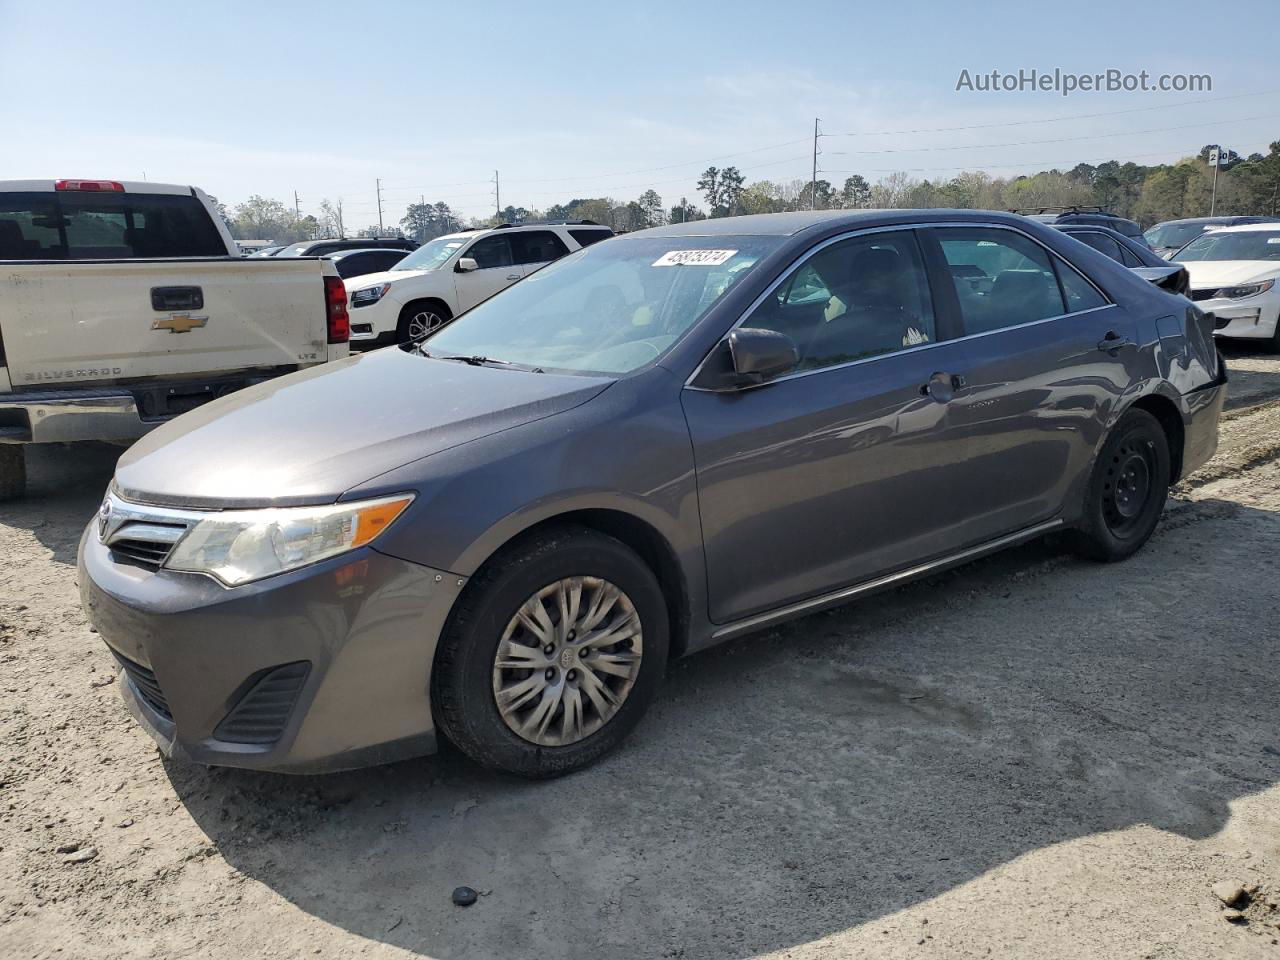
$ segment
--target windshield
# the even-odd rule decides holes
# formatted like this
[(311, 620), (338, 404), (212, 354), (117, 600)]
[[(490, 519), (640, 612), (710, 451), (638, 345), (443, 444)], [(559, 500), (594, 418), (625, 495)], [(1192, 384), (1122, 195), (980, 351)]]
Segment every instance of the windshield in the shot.
[(1215, 232), (1204, 234), (1187, 245), (1171, 258), (1175, 262), (1216, 261), (1280, 261), (1280, 229), (1273, 231)]
[(1215, 225), (1202, 223), (1191, 223), (1183, 224), (1171, 223), (1154, 227), (1144, 235), (1150, 245), (1154, 248), (1175, 248), (1180, 247), (1201, 234), (1207, 229), (1211, 229)]
[(394, 271), (426, 271), (438, 269), (455, 253), (468, 242), (469, 238), (441, 237), (429, 242), (407, 256), (390, 269)]
[(784, 242), (780, 237), (716, 236), (619, 239), (588, 247), (547, 266), (466, 313), (428, 339), (423, 348), (432, 355), (482, 356), (543, 369), (579, 373), (624, 374), (659, 359), (712, 305), (749, 272), (753, 264)]

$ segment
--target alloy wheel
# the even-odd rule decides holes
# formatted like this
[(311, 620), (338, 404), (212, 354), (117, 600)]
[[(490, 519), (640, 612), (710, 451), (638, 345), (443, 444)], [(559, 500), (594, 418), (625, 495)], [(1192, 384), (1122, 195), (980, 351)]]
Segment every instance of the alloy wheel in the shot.
[(498, 711), (509, 729), (523, 739), (541, 746), (566, 746), (589, 737), (609, 722), (620, 710), (639, 675), (644, 643), (639, 616), (630, 598), (614, 584), (595, 577), (569, 577), (547, 585), (526, 600), (508, 622), (498, 645), (493, 667), (492, 686)]
[(444, 319), (437, 313), (427, 310), (423, 310), (411, 315), (407, 327), (407, 333), (410, 341), (418, 341), (444, 324)]

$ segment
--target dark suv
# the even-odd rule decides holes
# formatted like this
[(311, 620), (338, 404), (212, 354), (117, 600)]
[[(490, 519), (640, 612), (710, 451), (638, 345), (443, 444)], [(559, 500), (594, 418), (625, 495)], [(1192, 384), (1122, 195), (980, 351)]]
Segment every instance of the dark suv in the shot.
[(1019, 209), (1011, 211), (1052, 226), (1058, 226), (1068, 224), (1087, 225), (1108, 227), (1144, 246), (1150, 247), (1139, 224), (1135, 221), (1108, 213), (1102, 207), (1082, 206), (1050, 206), (1031, 209)]

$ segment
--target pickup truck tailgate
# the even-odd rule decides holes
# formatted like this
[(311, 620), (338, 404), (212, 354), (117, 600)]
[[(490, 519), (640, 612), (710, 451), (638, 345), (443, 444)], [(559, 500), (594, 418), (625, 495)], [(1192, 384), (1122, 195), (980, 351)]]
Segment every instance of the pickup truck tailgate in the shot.
[(307, 366), (328, 360), (326, 302), (322, 276), (327, 265), (314, 259), (214, 259), (0, 262), (0, 332), (12, 389), (163, 377), (177, 377), (290, 365)]

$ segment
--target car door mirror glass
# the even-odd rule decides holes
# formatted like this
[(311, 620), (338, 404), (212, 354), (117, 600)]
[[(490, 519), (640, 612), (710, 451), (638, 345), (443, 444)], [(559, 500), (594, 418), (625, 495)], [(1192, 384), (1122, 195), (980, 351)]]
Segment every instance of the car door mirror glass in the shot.
[(470, 272), (479, 269), (479, 264), (474, 258), (468, 257), (463, 257), (458, 260), (456, 267), (457, 272)]
[(798, 352), (795, 342), (785, 334), (770, 330), (743, 327), (731, 331), (727, 339), (733, 371), (741, 386), (761, 383), (794, 369), (798, 363)]

